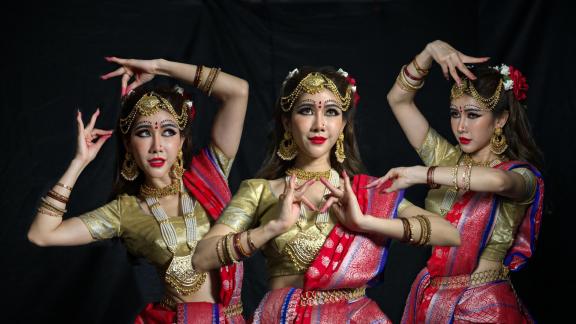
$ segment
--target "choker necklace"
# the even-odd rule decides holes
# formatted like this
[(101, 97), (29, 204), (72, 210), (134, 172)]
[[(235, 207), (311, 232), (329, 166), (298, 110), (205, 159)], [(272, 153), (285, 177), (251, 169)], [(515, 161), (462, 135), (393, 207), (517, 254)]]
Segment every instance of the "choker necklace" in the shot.
[(169, 196), (178, 194), (180, 191), (180, 179), (173, 179), (172, 183), (166, 187), (160, 188), (153, 187), (146, 184), (142, 184), (140, 188), (140, 194), (145, 198), (149, 197), (162, 198)]
[(331, 176), (331, 172), (332, 168), (326, 171), (308, 171), (298, 168), (291, 167), (285, 171), (288, 176), (294, 175), (299, 179), (308, 181), (313, 179), (318, 181), (321, 177), (327, 179)]
[(489, 167), (491, 168), (501, 163), (502, 163), (504, 157), (498, 157), (490, 161), (478, 162), (473, 160), (470, 154), (465, 153), (462, 158), (462, 163), (465, 165), (476, 166), (485, 167)]
[[(176, 231), (164, 209), (161, 206), (157, 196), (146, 196), (145, 200), (149, 208), (159, 225), (162, 237), (168, 249), (173, 255), (172, 259), (164, 275), (164, 281), (173, 288), (180, 294), (186, 296), (198, 291), (206, 280), (207, 274), (203, 272), (197, 272), (192, 265), (192, 258), (198, 241), (197, 224), (194, 215), (194, 205), (195, 201), (191, 198), (183, 187), (180, 179), (173, 179), (177, 189), (176, 194), (180, 193), (180, 201), (186, 226), (186, 241), (190, 251), (187, 255), (177, 256), (176, 252), (178, 244)], [(163, 190), (168, 187), (160, 189)]]

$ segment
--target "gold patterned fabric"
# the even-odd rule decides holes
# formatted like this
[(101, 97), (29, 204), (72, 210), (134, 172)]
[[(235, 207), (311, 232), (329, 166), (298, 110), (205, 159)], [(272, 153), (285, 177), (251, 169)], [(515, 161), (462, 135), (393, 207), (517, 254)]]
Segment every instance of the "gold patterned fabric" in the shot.
[[(320, 231), (315, 224), (315, 213), (309, 213), (307, 223), (301, 231), (295, 224), (289, 231), (278, 236), (263, 246), (262, 251), (265, 257), (269, 276), (271, 277), (288, 275), (303, 274), (315, 257), (328, 234), (335, 225), (334, 215), (330, 215), (328, 225)], [(242, 182), (238, 191), (216, 223), (227, 225), (237, 232), (241, 232), (268, 222), (277, 218), (279, 211), (278, 199), (273, 193), (267, 179), (251, 179)]]
[[(533, 201), (536, 188), (536, 177), (531, 171), (525, 168), (518, 168), (511, 170), (523, 176), (526, 184), (526, 191), (525, 198), (519, 202), (502, 199), (497, 212), (494, 227), (489, 240), (480, 258), (494, 261), (502, 261), (507, 251), (512, 244), (518, 226), (522, 219), (528, 204)], [(430, 127), (423, 144), (417, 151), (424, 164), (428, 166), (453, 166), (460, 162), (462, 156), (462, 152), (458, 145), (454, 146)], [(445, 199), (449, 186), (442, 186), (438, 189), (433, 189), (429, 190), (425, 200), (425, 206), (426, 210), (445, 216), (447, 212), (452, 206), (446, 208)]]
[[(128, 195), (120, 195), (113, 201), (97, 209), (79, 216), (86, 226), (94, 239), (101, 240), (117, 237), (122, 239), (128, 251), (134, 255), (143, 257), (157, 267), (158, 271), (164, 273), (173, 256), (167, 247), (162, 237), (158, 223), (153, 216), (142, 209), (145, 204), (142, 200), (142, 205), (137, 197)], [(186, 226), (183, 216), (174, 217), (169, 214), (169, 219), (176, 231), (178, 244), (175, 255), (181, 256), (189, 254), (190, 250), (186, 242)], [(198, 238), (202, 237), (210, 230), (212, 219), (198, 202), (195, 202), (194, 212), (197, 222)], [(228, 176), (233, 159), (226, 158), (223, 153), (214, 146), (209, 147), (218, 161), (218, 165), (224, 175)]]

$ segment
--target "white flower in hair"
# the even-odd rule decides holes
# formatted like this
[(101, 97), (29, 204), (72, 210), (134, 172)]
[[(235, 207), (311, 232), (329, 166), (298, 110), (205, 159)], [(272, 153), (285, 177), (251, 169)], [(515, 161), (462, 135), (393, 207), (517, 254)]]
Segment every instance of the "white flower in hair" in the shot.
[(188, 109), (192, 108), (193, 104), (193, 101), (191, 100), (186, 100), (184, 103)]
[(175, 85), (173, 89), (174, 89), (174, 92), (175, 90), (178, 94), (183, 95), (184, 91), (184, 89), (178, 85)]
[(504, 89), (507, 90), (513, 89), (514, 83), (515, 82), (511, 79), (508, 79), (503, 82)]
[(509, 67), (506, 65), (502, 64), (500, 68), (500, 72), (503, 76), (504, 75), (508, 76), (510, 74)]
[(356, 86), (354, 85), (355, 86), (351, 86), (351, 88), (352, 92), (356, 92)]
[(295, 75), (299, 73), (299, 72), (298, 68), (296, 68), (294, 69), (288, 73), (288, 74), (282, 84), (284, 86), (288, 80), (295, 76)]
[(337, 73), (338, 73), (344, 77), (346, 77), (344, 78), (348, 77), (348, 72), (345, 71), (341, 68), (340, 67), (337, 71)]

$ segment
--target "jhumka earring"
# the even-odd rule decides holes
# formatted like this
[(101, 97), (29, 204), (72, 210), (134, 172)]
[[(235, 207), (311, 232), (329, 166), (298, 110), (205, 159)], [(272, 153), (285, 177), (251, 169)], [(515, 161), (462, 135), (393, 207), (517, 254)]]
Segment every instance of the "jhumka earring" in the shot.
[(335, 154), (336, 158), (339, 163), (343, 163), (346, 158), (346, 157), (344, 149), (344, 135), (345, 134), (341, 133), (338, 138), (336, 143), (336, 147)]
[(182, 176), (184, 172), (183, 161), (183, 153), (181, 149), (178, 154), (177, 160), (175, 162), (172, 166), (170, 172), (170, 176), (175, 179), (180, 179)]
[(497, 127), (494, 132), (494, 133), (491, 138), (490, 143), (490, 151), (491, 151), (495, 154), (499, 155), (505, 152), (508, 147), (505, 135), (504, 135), (501, 127)]
[(287, 131), (285, 131), (283, 140), (280, 141), (279, 147), (276, 153), (281, 159), (286, 161), (291, 160), (295, 158), (298, 152), (295, 144), (292, 137), (291, 133)]
[(139, 174), (139, 170), (135, 162), (131, 153), (130, 152), (126, 152), (124, 161), (122, 167), (121, 172), (121, 176), (125, 179), (129, 181), (133, 181)]

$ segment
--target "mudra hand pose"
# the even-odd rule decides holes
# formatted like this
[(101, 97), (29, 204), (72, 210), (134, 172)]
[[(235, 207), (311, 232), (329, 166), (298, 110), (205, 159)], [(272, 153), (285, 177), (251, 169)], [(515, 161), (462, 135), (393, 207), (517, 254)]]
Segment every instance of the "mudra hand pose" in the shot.
[[(521, 73), (511, 66), (502, 65), (490, 67), (483, 64), (469, 69), (464, 63), (484, 63), (487, 59), (466, 56), (442, 41), (435, 41), (430, 44), (408, 64), (402, 68), (395, 84), (388, 94), (388, 100), (393, 112), (412, 146), (416, 149), (426, 166), (418, 166), (394, 169), (372, 185), (377, 186), (393, 178), (394, 182), (388, 191), (426, 183), (431, 187), (425, 202), (428, 211), (442, 215), (459, 230), (463, 243), (458, 247), (435, 247), (425, 269), (419, 275), (412, 286), (403, 317), (403, 323), (444, 323), (453, 322), (517, 323), (532, 321), (516, 296), (507, 273), (520, 269), (532, 254), (540, 226), (543, 195), (543, 180), (537, 168), (541, 162), (540, 152), (532, 138), (525, 109), (521, 103), (526, 97), (527, 83)], [(451, 91), (449, 113), (452, 132), (459, 144), (453, 145), (437, 133), (428, 123), (414, 102), (415, 91), (422, 87), (430, 66), (435, 61), (440, 65), (447, 79), (450, 75), (455, 81)]]
[(415, 206), (407, 206), (398, 213), (402, 193), (385, 193), (365, 187), (373, 178), (360, 173), (362, 165), (358, 152), (354, 130), (357, 94), (354, 81), (343, 71), (330, 68), (303, 68), (291, 72), (286, 79), (276, 106), (276, 119), (272, 147), (258, 178), (244, 181), (216, 224), (198, 245), (193, 261), (195, 268), (205, 271), (234, 263), (250, 256), (261, 248), (266, 259), (271, 291), (262, 300), (253, 317), (255, 323), (301, 322), (324, 323), (389, 321), (376, 304), (365, 296), (365, 288), (376, 281), (386, 262), (387, 248), (391, 238), (410, 241), (416, 244), (455, 245), (460, 243), (456, 229), (440, 217)]
[[(115, 200), (95, 210), (79, 216), (63, 218), (70, 193), (81, 172), (95, 157), (112, 132), (95, 128), (99, 112), (94, 113), (89, 123), (85, 126), (79, 111), (77, 118), (78, 130), (76, 155), (60, 180), (42, 199), (37, 215), (28, 233), (29, 240), (40, 246), (79, 245), (120, 236), (131, 254), (144, 257), (156, 267), (165, 284), (165, 295), (161, 302), (147, 305), (136, 319), (136, 323), (160, 323), (212, 321), (215, 317), (231, 322), (243, 322), (241, 305), (239, 301), (242, 273), (241, 264), (223, 269), (220, 275), (199, 270), (192, 265), (192, 258), (198, 241), (210, 228), (231, 196), (227, 184), (227, 176), (239, 144), (247, 103), (248, 87), (245, 81), (214, 68), (179, 63), (162, 60), (143, 60), (108, 58), (108, 61), (121, 65), (116, 71), (103, 75), (103, 80), (122, 75), (122, 93), (125, 97), (116, 133), (120, 136), (117, 190), (119, 194)], [(165, 75), (191, 84), (208, 94), (212, 94), (222, 102), (213, 124), (211, 143), (187, 163), (182, 158), (190, 154), (185, 145), (191, 140), (189, 133), (194, 106), (180, 88), (170, 89), (138, 87), (156, 75)], [(222, 288), (220, 294), (216, 293), (220, 278), (228, 281), (230, 277), (240, 279), (235, 290)], [(128, 86), (131, 77), (135, 77), (134, 81)]]

